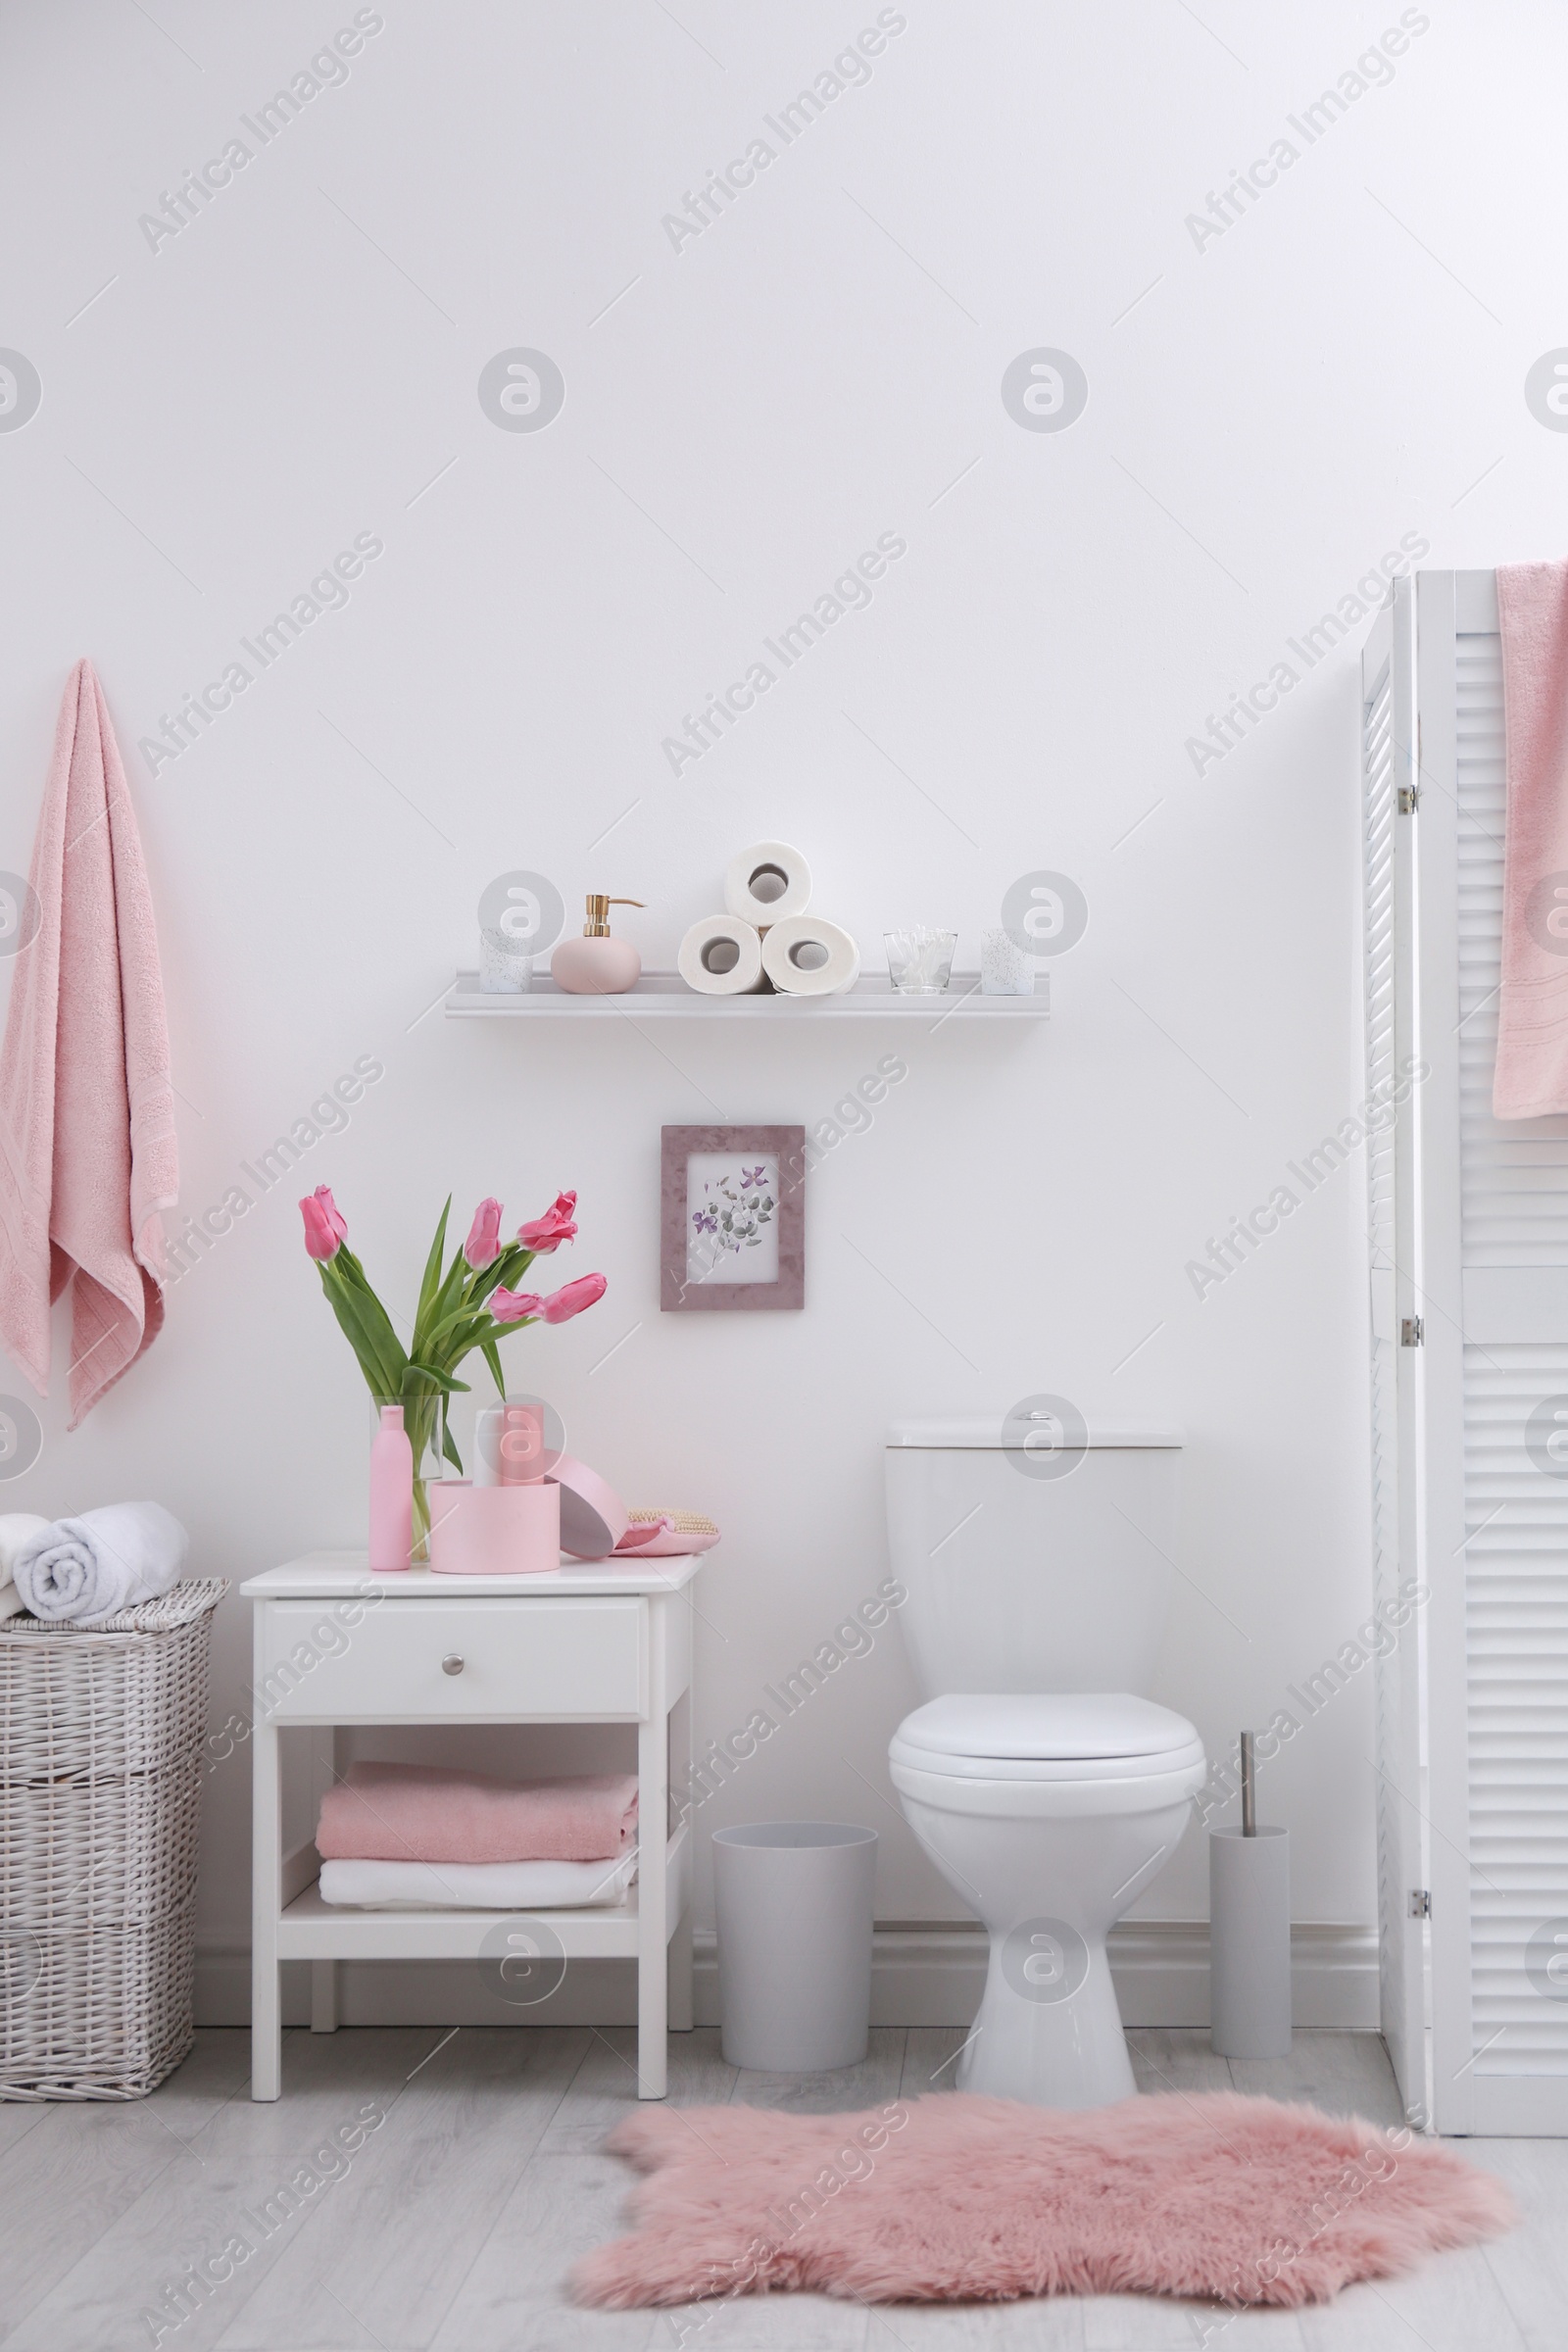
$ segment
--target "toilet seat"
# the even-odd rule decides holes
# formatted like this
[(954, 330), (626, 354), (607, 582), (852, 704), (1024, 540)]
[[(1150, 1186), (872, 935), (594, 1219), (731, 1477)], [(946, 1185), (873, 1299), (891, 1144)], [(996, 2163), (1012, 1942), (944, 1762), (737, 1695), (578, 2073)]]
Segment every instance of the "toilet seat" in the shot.
[(928, 1702), (904, 1719), (889, 1745), (890, 1772), (896, 1789), (945, 1812), (996, 1817), (1036, 1818), (1128, 1814), (1185, 1801), (1207, 1778), (1207, 1761), (1200, 1739), (1188, 1720), (1134, 1693), (952, 1693)]
[(912, 1711), (899, 1726), (890, 1744), (890, 1762), (924, 1776), (997, 1782), (1092, 1784), (1164, 1778), (1206, 1762), (1200, 1739), (1187, 1719), (1135, 1693), (948, 1693)]
[(1194, 1761), (1173, 1769), (1130, 1777), (1094, 1779), (987, 1779), (956, 1772), (927, 1771), (890, 1756), (890, 1778), (901, 1796), (920, 1802), (941, 1813), (968, 1815), (990, 1819), (1060, 1820), (1150, 1813), (1171, 1804), (1183, 1804), (1203, 1786), (1209, 1767), (1200, 1752)]

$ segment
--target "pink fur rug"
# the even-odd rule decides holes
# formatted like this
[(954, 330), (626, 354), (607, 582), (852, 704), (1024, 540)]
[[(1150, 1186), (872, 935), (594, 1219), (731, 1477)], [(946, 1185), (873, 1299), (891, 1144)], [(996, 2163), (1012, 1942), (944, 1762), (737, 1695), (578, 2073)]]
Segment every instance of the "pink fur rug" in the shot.
[(1430, 2253), (1504, 2232), (1515, 2219), (1507, 2189), (1443, 2144), (1302, 2107), (1231, 2093), (1140, 2097), (1089, 2113), (1051, 2111), (1007, 2100), (952, 2093), (850, 2115), (800, 2116), (737, 2106), (648, 2110), (621, 2124), (606, 2143), (651, 2177), (634, 2194), (636, 2232), (591, 2254), (573, 2277), (579, 2302), (618, 2308), (796, 2288), (879, 2302), (1140, 2292), (1250, 2304), (1297, 2305), (1330, 2297), (1350, 2280), (1397, 2275)]

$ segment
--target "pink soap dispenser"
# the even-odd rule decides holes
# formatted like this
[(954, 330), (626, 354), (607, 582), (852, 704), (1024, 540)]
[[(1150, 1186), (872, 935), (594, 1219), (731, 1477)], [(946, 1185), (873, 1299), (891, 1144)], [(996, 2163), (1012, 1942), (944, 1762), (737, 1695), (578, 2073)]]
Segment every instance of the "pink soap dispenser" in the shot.
[(601, 894), (588, 894), (586, 902), (587, 921), (581, 938), (563, 941), (552, 955), (551, 971), (559, 990), (573, 994), (621, 994), (633, 989), (641, 973), (640, 954), (632, 943), (614, 938), (610, 931), (609, 908), (613, 905), (642, 906), (643, 903), (627, 899), (613, 899)]
[(404, 1425), (404, 1408), (400, 1403), (381, 1406), (378, 1430), (371, 1444), (369, 1474), (369, 1569), (375, 1573), (409, 1569), (413, 1538), (413, 1448)]

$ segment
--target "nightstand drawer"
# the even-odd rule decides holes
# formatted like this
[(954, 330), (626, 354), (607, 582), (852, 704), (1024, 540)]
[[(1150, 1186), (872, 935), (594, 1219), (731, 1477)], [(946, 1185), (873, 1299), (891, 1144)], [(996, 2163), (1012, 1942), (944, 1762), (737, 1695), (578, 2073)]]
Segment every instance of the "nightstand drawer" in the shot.
[(571, 1717), (639, 1716), (645, 1709), (647, 1681), (643, 1649), (643, 1604), (637, 1597), (426, 1600), (380, 1598), (352, 1629), (343, 1627), (322, 1603), (278, 1600), (265, 1604), (257, 1706), (276, 1720), (445, 1720), (512, 1715)]

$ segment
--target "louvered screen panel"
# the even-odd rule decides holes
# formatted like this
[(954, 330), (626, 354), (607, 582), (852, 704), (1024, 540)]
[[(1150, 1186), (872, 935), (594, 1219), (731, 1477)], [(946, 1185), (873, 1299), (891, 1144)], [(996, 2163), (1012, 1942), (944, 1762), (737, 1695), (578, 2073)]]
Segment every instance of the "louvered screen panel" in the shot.
[[(1370, 683), (1363, 707), (1364, 998), (1367, 1100), (1388, 1100), (1394, 1089), (1396, 1044), (1395, 904), (1396, 791), (1392, 660)], [(1395, 1286), (1395, 1129), (1392, 1121), (1369, 1134), (1366, 1150), (1370, 1281), (1373, 1575), (1376, 1599), (1393, 1601), (1399, 1582), (1397, 1372)], [(1407, 1879), (1396, 1812), (1396, 1780), (1380, 1774), (1376, 1796), (1381, 2019), (1392, 2043), (1403, 2040), (1418, 2020), (1407, 2019), (1406, 1972), (1400, 1962)], [(1378, 1754), (1392, 1761), (1397, 1755), (1398, 1659), (1378, 1660), (1375, 1689)]]
[(1544, 1398), (1568, 1395), (1568, 1117), (1499, 1123), (1490, 1115), (1499, 973), (1504, 824), (1504, 747), (1499, 638), (1494, 634), (1459, 634), (1456, 649), (1462, 1227), (1466, 1297), (1464, 1369), (1467, 1669), (1474, 2045), (1477, 2075), (1568, 2075), (1568, 2003), (1534, 1989), (1526, 1971), (1528, 1939), (1547, 1920), (1568, 1917), (1568, 1484), (1534, 1467), (1525, 1448), (1526, 1422)]

